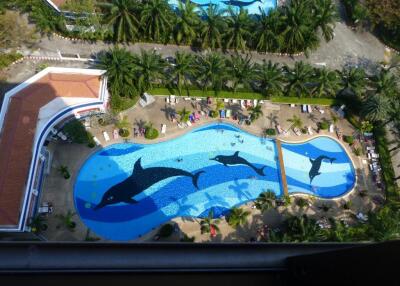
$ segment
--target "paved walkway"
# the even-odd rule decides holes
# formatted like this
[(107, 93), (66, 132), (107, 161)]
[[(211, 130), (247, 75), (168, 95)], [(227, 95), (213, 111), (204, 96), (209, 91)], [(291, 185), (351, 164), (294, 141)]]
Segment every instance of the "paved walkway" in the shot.
[[(311, 52), (309, 58), (302, 56), (294, 58), (287, 56), (266, 55), (253, 52), (251, 54), (254, 61), (259, 63), (263, 60), (269, 60), (283, 64), (291, 65), (296, 61), (302, 60), (307, 62), (316, 66), (325, 66), (335, 69), (339, 69), (343, 66), (348, 65), (361, 65), (368, 68), (373, 68), (376, 63), (383, 60), (384, 50), (384, 45), (370, 33), (366, 32), (356, 32), (352, 30), (342, 22), (337, 22), (335, 29), (335, 36), (333, 40), (327, 43), (322, 39), (319, 49)], [(64, 55), (71, 55), (78, 54), (84, 58), (89, 58), (94, 57), (100, 52), (114, 47), (113, 44), (101, 42), (71, 41), (55, 36), (49, 37), (42, 37), (33, 49), (26, 49), (22, 51), (25, 55), (52, 57), (59, 57), (59, 51)], [(164, 56), (170, 56), (174, 55), (176, 51), (186, 51), (192, 53), (196, 52), (189, 47), (185, 46), (167, 45), (147, 43), (137, 43), (124, 46), (132, 52), (137, 53), (142, 49), (149, 50), (155, 49)]]

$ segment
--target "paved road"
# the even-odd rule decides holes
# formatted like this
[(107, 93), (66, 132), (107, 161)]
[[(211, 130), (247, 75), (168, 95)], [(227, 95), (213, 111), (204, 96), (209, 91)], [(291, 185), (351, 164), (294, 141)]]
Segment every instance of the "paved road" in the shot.
[[(373, 67), (375, 62), (383, 60), (384, 45), (377, 40), (374, 36), (367, 32), (354, 32), (342, 22), (337, 22), (335, 29), (335, 38), (329, 42), (322, 41), (319, 48), (315, 51), (311, 53), (309, 59), (302, 56), (294, 58), (260, 54), (253, 52), (252, 55), (253, 59), (258, 62), (264, 59), (291, 65), (298, 60), (303, 60), (314, 65), (325, 63), (328, 67), (339, 70), (342, 66), (350, 64), (361, 64), (367, 67)], [(43, 37), (33, 50), (28, 50), (23, 53), (38, 56), (58, 57), (58, 49), (64, 54), (79, 54), (83, 57), (89, 57), (102, 51), (110, 49), (114, 45), (101, 42), (92, 43), (81, 41), (73, 41), (67, 40), (57, 37)], [(142, 49), (152, 49), (156, 48), (163, 56), (171, 56), (178, 50), (182, 51), (195, 52), (189, 47), (184, 46), (137, 43), (125, 47), (131, 51), (137, 53)]]

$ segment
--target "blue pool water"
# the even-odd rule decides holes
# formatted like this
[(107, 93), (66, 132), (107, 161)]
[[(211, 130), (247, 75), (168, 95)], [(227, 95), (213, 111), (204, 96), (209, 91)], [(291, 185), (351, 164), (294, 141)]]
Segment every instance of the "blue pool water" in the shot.
[[(281, 197), (282, 191), (279, 166), (275, 142), (249, 134), (229, 124), (209, 124), (196, 129), (176, 139), (161, 143), (144, 145), (129, 143), (111, 145), (93, 154), (82, 167), (77, 178), (74, 191), (75, 206), (81, 218), (88, 227), (100, 236), (112, 240), (128, 240), (137, 238), (163, 223), (177, 217), (205, 217), (212, 208), (216, 216), (224, 215), (232, 207), (256, 199), (262, 191), (271, 190)], [(351, 162), (346, 153), (336, 141), (327, 137), (319, 137), (303, 144), (282, 144), (289, 193), (311, 193), (320, 197), (329, 198), (340, 196), (352, 189), (355, 181), (355, 173)], [(310, 184), (310, 171), (313, 167), (314, 176)], [(310, 158), (315, 161), (312, 165)]]
[[(247, 10), (248, 10), (249, 14), (260, 14), (260, 9), (266, 12), (270, 11), (271, 9), (275, 9), (277, 6), (277, 0), (242, 0), (244, 1), (238, 0), (190, 0), (191, 2), (196, 4), (201, 9), (207, 9), (208, 5), (212, 4), (217, 5), (221, 9), (227, 10), (230, 6), (234, 10), (238, 10), (242, 7)], [(169, 4), (175, 8), (179, 6), (179, 2), (185, 3), (185, 0), (168, 0)]]

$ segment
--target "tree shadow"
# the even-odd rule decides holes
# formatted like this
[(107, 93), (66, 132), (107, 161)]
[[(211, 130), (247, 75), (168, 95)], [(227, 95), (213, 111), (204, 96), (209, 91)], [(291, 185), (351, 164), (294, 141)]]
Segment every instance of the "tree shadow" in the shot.
[(166, 104), (165, 103), (165, 107), (161, 109), (160, 110), (165, 113), (165, 117), (168, 121), (169, 119), (170, 121), (171, 115), (176, 113), (176, 109), (171, 107)]
[(138, 120), (136, 119), (134, 124), (140, 129), (141, 129), (145, 128), (146, 124), (146, 121), (142, 120), (143, 119)]

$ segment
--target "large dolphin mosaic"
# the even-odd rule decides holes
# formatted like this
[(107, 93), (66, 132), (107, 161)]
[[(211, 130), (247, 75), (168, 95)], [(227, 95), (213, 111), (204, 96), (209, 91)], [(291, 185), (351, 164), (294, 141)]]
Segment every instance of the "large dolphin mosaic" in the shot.
[(141, 165), (141, 158), (139, 158), (134, 165), (132, 175), (123, 181), (113, 186), (103, 194), (101, 201), (93, 210), (97, 210), (109, 205), (123, 202), (129, 204), (138, 203), (133, 197), (147, 189), (158, 182), (171, 177), (184, 176), (192, 178), (193, 184), (198, 190), (198, 178), (203, 171), (199, 171), (195, 175), (183, 170), (174, 168), (156, 167), (148, 168), (144, 169)]
[(314, 159), (309, 159), (312, 165), (312, 166), (309, 172), (310, 183), (311, 185), (312, 180), (317, 176), (322, 174), (319, 171), (323, 160), (329, 160), (331, 164), (336, 160), (336, 158), (332, 158), (322, 155)]

